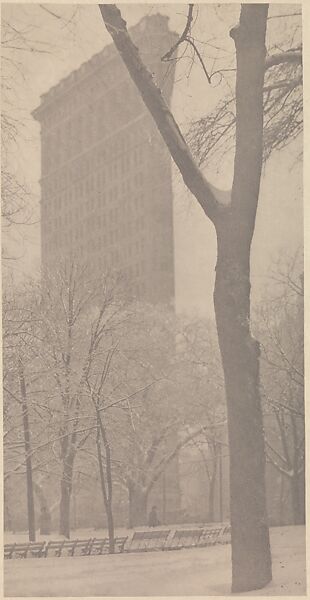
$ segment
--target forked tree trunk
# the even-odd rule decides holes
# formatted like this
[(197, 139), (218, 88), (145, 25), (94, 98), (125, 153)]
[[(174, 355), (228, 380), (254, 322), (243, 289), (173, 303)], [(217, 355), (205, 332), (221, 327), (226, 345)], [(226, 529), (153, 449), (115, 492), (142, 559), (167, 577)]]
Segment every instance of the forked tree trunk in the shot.
[(64, 464), (63, 471), (60, 488), (60, 516), (59, 533), (69, 539), (70, 539), (70, 513), (71, 495), (72, 489), (73, 467), (75, 457), (74, 453), (70, 453), (64, 460)]
[(208, 183), (194, 161), (186, 143), (169, 109), (131, 41), (120, 13), (114, 5), (99, 5), (102, 16), (120, 54), (147, 107), (152, 115), (188, 188), (216, 227), (218, 244), (218, 254), (214, 300), (219, 343), (223, 363), (228, 413), (228, 427), (230, 450), (230, 481), (232, 544), (232, 592), (241, 592), (262, 588), (272, 579), (271, 558), (266, 510), (265, 485), (265, 458), (261, 403), (259, 388), (259, 345), (250, 335), (250, 254), (258, 201), (262, 163), (263, 135), (263, 90), (266, 61), (265, 39), (268, 10), (268, 4), (242, 4), (239, 25), (229, 32), (235, 43), (237, 64), (236, 79), (236, 148), (231, 201), (229, 207), (218, 203), (216, 191)]
[(271, 560), (265, 489), (265, 451), (259, 375), (259, 343), (252, 338), (250, 328), (250, 261), (251, 245), (254, 231), (261, 176), (263, 140), (263, 88), (265, 69), (265, 40), (268, 5), (251, 5), (243, 4), (241, 9), (239, 25), (230, 32), (236, 47), (237, 68), (236, 85), (236, 146), (231, 204), (216, 221), (218, 251), (214, 300), (218, 336), (224, 374), (228, 417), (228, 428), (230, 455), (230, 509), (232, 533), (232, 592), (241, 592), (262, 588), (272, 579)]

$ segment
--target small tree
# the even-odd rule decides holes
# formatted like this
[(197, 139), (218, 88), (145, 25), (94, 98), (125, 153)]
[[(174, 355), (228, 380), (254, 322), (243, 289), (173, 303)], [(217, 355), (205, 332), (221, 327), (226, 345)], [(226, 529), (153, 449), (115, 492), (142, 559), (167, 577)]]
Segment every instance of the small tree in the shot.
[[(109, 541), (109, 553), (114, 553), (115, 548), (114, 533), (113, 502), (113, 488), (112, 449), (109, 440), (109, 424), (108, 417), (104, 412), (115, 405), (115, 400), (111, 406), (106, 406), (106, 401), (109, 396), (109, 392), (107, 384), (110, 372), (111, 364), (117, 346), (112, 346), (106, 352), (104, 358), (100, 352), (100, 366), (89, 372), (86, 377), (86, 384), (90, 397), (94, 413), (96, 437), (96, 446), (99, 474), (101, 488), (105, 512), (107, 517)], [(98, 318), (92, 329), (90, 345), (90, 352), (93, 345), (100, 345), (101, 327), (101, 314)]]
[(14, 295), (4, 294), (3, 299), (3, 352), (4, 356), (3, 367), (4, 374), (3, 381), (4, 395), (5, 451), (12, 453), (12, 467), (5, 469), (5, 478), (8, 478), (11, 473), (18, 474), (25, 468), (27, 497), (27, 506), (29, 541), (35, 541), (36, 537), (33, 473), (33, 447), (31, 437), (30, 412), (32, 407), (29, 403), (28, 393), (31, 380), (31, 372), (33, 368), (33, 361), (28, 349), (29, 336), (32, 337), (33, 316), (27, 305), (24, 297), (24, 305), (19, 306), (20, 295), (14, 289)]
[(273, 298), (269, 298), (259, 312), (258, 319), (263, 351), (262, 356), (263, 362), (262, 379), (265, 402), (266, 442), (268, 460), (289, 483), (294, 523), (304, 523), (305, 517), (304, 487), (305, 465), (304, 383), (303, 322), (303, 283), (302, 266), (296, 257), (283, 266), (277, 265), (275, 276), (280, 291)]
[[(61, 463), (60, 500), (60, 534), (70, 537), (70, 506), (75, 458), (96, 426), (93, 422), (85, 386), (94, 361), (98, 359), (98, 353), (103, 351), (102, 347), (110, 329), (114, 327), (120, 305), (117, 295), (117, 284), (108, 276), (99, 281), (89, 280), (84, 269), (70, 262), (44, 278), (42, 287), (37, 296), (37, 312), (41, 324), (42, 340), (40, 358), (46, 384), (53, 393), (50, 400), (54, 415), (54, 421), (51, 425), (54, 429), (54, 438), (58, 440), (59, 450), (58, 459)], [(92, 331), (97, 326), (97, 336), (93, 340)]]

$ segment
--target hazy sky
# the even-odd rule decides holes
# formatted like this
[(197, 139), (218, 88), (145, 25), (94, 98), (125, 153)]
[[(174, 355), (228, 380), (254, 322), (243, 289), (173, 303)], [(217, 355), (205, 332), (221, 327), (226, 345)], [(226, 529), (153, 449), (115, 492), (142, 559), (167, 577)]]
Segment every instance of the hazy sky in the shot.
[[(25, 179), (33, 194), (35, 211), (34, 219), (39, 220), (40, 135), (39, 126), (31, 116), (31, 111), (40, 104), (40, 95), (112, 41), (105, 29), (97, 5), (46, 5), (49, 10), (63, 18), (59, 19), (37, 5), (2, 4), (2, 18), (24, 33), (29, 45), (26, 51), (12, 49), (4, 54), (3, 68), (8, 86), (13, 89), (8, 95), (12, 113), (20, 125), (17, 146), (12, 147), (11, 162), (19, 175), (26, 174)], [(273, 156), (264, 170), (252, 254), (252, 286), (254, 299), (258, 299), (268, 283), (268, 276), (272, 262), (285, 253), (291, 255), (302, 242), (302, 163), (295, 160), (301, 149), (301, 140), (290, 148)], [(176, 302), (178, 310), (200, 311), (213, 316), (212, 295), (216, 250), (214, 229), (197, 204), (184, 187), (176, 170), (174, 170), (175, 207), (175, 246)], [(230, 63), (234, 55), (234, 45), (228, 34), (230, 27), (238, 21), (239, 5), (200, 5), (194, 29), (194, 36), (205, 43), (199, 46), (208, 67), (212, 69), (215, 59), (220, 66)], [(185, 131), (191, 119), (208, 113), (225, 91), (225, 85), (210, 87), (199, 65), (194, 65), (189, 76), (190, 61), (186, 58), (178, 63), (172, 106), (177, 120)], [(130, 27), (145, 15), (159, 12), (169, 15), (171, 29), (181, 32), (184, 26), (187, 9), (186, 5), (147, 5), (121, 4), (122, 12)], [(38, 224), (23, 228), (23, 235), (16, 239), (23, 258), (14, 264), (15, 271), (38, 271), (40, 247), (39, 228)], [(232, 161), (227, 160), (215, 168), (206, 169), (206, 174), (213, 183), (224, 190), (231, 187)], [(296, 5), (271, 5), (270, 15), (296, 11)], [(289, 32), (286, 19), (281, 19), (281, 35)], [(30, 45), (41, 51), (35, 52), (30, 51)], [(276, 20), (271, 20), (270, 24), (274, 29)]]

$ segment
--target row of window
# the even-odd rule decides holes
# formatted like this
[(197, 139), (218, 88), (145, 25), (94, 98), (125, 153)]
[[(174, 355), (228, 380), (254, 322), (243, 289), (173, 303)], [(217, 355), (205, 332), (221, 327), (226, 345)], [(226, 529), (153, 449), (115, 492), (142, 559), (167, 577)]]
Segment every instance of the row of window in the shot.
[(121, 186), (120, 184), (103, 191), (99, 188), (94, 188), (94, 181), (90, 178), (83, 181), (73, 189), (61, 195), (56, 196), (48, 201), (42, 202), (41, 207), (42, 220), (44, 221), (60, 213), (64, 214), (66, 211), (71, 213), (72, 218), (88, 214), (93, 211), (104, 213), (108, 216), (110, 212), (112, 213), (119, 210), (126, 213), (143, 206), (143, 198), (147, 196), (147, 189), (143, 185), (145, 179), (143, 173), (139, 173), (130, 180), (123, 181)]
[(102, 249), (100, 253), (90, 252), (87, 245), (82, 245), (77, 248), (67, 246), (62, 248), (59, 244), (43, 244), (42, 247), (44, 263), (48, 262), (54, 255), (59, 254), (65, 256), (68, 252), (72, 253), (77, 261), (82, 261), (86, 263), (94, 262), (119, 271), (124, 270), (132, 277), (145, 279), (151, 273), (153, 278), (157, 272), (167, 272), (173, 270), (173, 262), (169, 261), (165, 258), (154, 257), (150, 262), (145, 256), (137, 261), (137, 255), (133, 252), (126, 252), (126, 254), (117, 249), (112, 250), (108, 248)]
[(45, 174), (56, 169), (73, 157), (91, 147), (107, 136), (112, 134), (118, 129), (126, 125), (140, 115), (144, 108), (136, 99), (133, 100), (124, 93), (121, 104), (115, 101), (108, 109), (104, 110), (100, 104), (96, 106), (84, 108), (79, 114), (57, 127), (42, 137), (42, 172)]
[(86, 202), (80, 201), (74, 204), (70, 203), (64, 204), (62, 197), (56, 198), (54, 203), (42, 207), (41, 214), (41, 222), (43, 231), (66, 227), (83, 219), (86, 227), (95, 228), (100, 228), (106, 225), (109, 227), (122, 222), (132, 222), (154, 209), (151, 203), (146, 203), (144, 194), (127, 195), (119, 199), (116, 204), (116, 197), (112, 194), (102, 196), (102, 195), (93, 196)]
[(53, 212), (43, 211), (41, 220), (42, 236), (48, 239), (57, 235), (60, 240), (70, 237), (78, 239), (83, 238), (88, 238), (99, 232), (107, 237), (109, 244), (138, 235), (141, 237), (141, 233), (147, 226), (149, 231), (153, 230), (156, 237), (170, 231), (172, 214), (166, 205), (158, 208), (153, 202), (145, 206), (145, 199), (142, 194), (132, 198), (128, 198), (126, 202), (105, 210), (101, 205), (100, 210), (90, 211), (87, 205), (76, 206), (72, 209), (68, 206), (58, 214), (55, 210)]
[(42, 244), (48, 248), (56, 244), (63, 245), (86, 246), (89, 251), (98, 251), (104, 247), (118, 247), (124, 254), (124, 258), (135, 254), (144, 253), (151, 256), (158, 256), (158, 259), (163, 256), (167, 256), (168, 244), (171, 245), (171, 236), (163, 235), (158, 235), (152, 230), (146, 230), (144, 217), (136, 219), (133, 223), (124, 223), (121, 225), (113, 228), (96, 230), (87, 228), (84, 223), (79, 223), (73, 228), (71, 227), (54, 230), (42, 231)]
[[(55, 227), (42, 228), (42, 238), (47, 244), (52, 240), (58, 243), (73, 243), (74, 240), (77, 245), (80, 241), (89, 240), (90, 247), (97, 242), (94, 241), (97, 239), (101, 246), (109, 244), (119, 244), (124, 245), (130, 239), (136, 240), (138, 235), (140, 240), (146, 227), (146, 220), (144, 216), (139, 216), (130, 221), (124, 221), (115, 225), (101, 221), (100, 227), (92, 227), (93, 222), (90, 220), (87, 222), (79, 222), (73, 226), (72, 221), (65, 227), (62, 221), (62, 227), (59, 226), (59, 219), (55, 219), (54, 223)], [(97, 234), (97, 238), (93, 237)]]
[(153, 148), (147, 138), (143, 141), (137, 139), (129, 145), (124, 141), (123, 148), (119, 148), (118, 154), (116, 150), (120, 144), (102, 144), (93, 151), (85, 154), (63, 168), (52, 176), (44, 178), (42, 182), (44, 197), (49, 197), (62, 190), (70, 187), (78, 181), (91, 175), (93, 177), (104, 177), (103, 185), (108, 181), (124, 177), (129, 171), (134, 171), (147, 163), (152, 161), (154, 152)]
[[(147, 169), (142, 161), (137, 164), (136, 168), (117, 177), (118, 165), (117, 161), (113, 161), (112, 164), (90, 174), (82, 179), (78, 179), (70, 187), (63, 189), (58, 183), (46, 181), (42, 182), (42, 210), (60, 210), (69, 204), (75, 205), (79, 199), (87, 200), (89, 197), (89, 204), (96, 203), (108, 203), (116, 201), (128, 196), (132, 196), (139, 192), (140, 188), (144, 187), (148, 194), (159, 188), (166, 187), (166, 191), (171, 188), (170, 171), (170, 164), (167, 163), (157, 169), (151, 167), (151, 163)], [(156, 177), (160, 172), (160, 180)]]

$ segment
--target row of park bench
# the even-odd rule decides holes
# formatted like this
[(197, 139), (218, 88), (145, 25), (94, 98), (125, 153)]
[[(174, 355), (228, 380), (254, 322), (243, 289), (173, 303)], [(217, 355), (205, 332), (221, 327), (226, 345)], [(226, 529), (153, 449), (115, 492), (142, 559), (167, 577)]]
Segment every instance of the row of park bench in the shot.
[[(159, 529), (144, 531), (135, 531), (133, 535), (115, 538), (115, 553), (132, 552), (140, 552), (164, 550), (176, 550), (184, 548), (209, 546), (218, 543), (222, 544), (230, 542), (230, 525), (213, 528), (204, 528), (176, 530), (165, 530)], [(35, 558), (48, 557), (101, 555), (109, 553), (109, 538), (90, 538), (88, 539), (64, 540), (56, 541), (19, 543), (5, 544), (4, 549), (4, 559), (21, 558)]]

